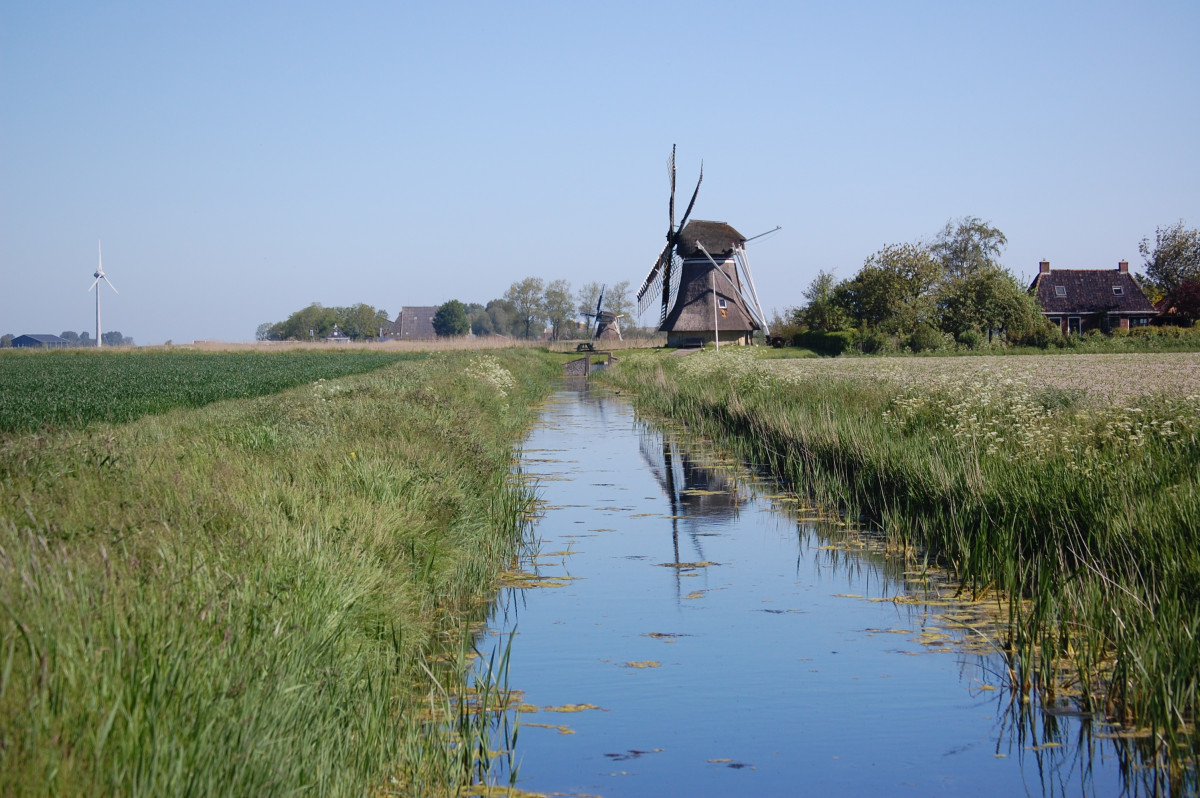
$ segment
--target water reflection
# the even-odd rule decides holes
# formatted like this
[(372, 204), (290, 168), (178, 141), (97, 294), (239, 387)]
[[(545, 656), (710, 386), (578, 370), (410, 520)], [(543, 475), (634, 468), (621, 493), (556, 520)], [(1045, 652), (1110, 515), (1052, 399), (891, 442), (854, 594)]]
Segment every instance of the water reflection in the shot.
[(987, 621), (978, 606), (957, 604), (937, 575), (906, 570), (903, 560), (888, 556), (880, 540), (861, 535), (746, 472), (640, 420), (622, 399), (584, 389), (557, 395), (527, 442), (524, 466), (547, 504), (537, 527), (541, 554), (524, 565), (558, 586), (504, 590), (491, 620), (492, 634), (513, 642), (508, 684), (525, 692), (518, 749), (521, 788), (537, 792), (610, 796), (660, 794), (721, 795), (749, 792), (759, 795), (907, 793), (1073, 795), (1155, 794), (1155, 788), (1126, 743), (1098, 736), (1090, 719), (1046, 713), (1010, 698), (1004, 661), (976, 633)]

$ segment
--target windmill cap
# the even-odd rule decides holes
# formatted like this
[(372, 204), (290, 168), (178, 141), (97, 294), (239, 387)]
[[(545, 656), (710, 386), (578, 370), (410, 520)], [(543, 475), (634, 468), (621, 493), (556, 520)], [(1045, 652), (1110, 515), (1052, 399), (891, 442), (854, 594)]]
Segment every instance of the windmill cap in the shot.
[(735, 245), (745, 244), (745, 237), (726, 222), (694, 220), (689, 222), (679, 236), (677, 252), (683, 258), (703, 255), (696, 245), (697, 240), (711, 255), (732, 255)]

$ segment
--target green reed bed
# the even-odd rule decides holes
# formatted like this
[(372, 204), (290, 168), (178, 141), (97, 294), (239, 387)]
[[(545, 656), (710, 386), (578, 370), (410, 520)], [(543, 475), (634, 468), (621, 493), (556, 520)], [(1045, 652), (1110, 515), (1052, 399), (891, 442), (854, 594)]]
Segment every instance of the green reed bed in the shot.
[[(513, 448), (533, 416), (528, 408), (551, 387), (558, 366), (536, 351), (507, 351), (488, 354), (457, 353), (397, 362), (367, 374), (312, 381), (281, 393), (167, 412), (124, 424), (0, 436), (0, 794), (247, 795), (295, 794), (448, 794), (488, 772), (487, 751), (499, 749), (489, 717), (460, 700), (471, 641), (466, 625), (483, 619), (500, 571), (522, 543), (532, 496), (511, 475)], [(253, 361), (266, 370), (281, 365), (257, 354)]]
[[(1197, 739), (1191, 732), (1200, 704), (1200, 388), (1151, 396), (1109, 388), (1094, 360), (1076, 364), (1059, 356), (1062, 380), (1034, 379), (1018, 360), (987, 368), (944, 358), (910, 367), (908, 360), (856, 360), (843, 370), (835, 361), (762, 362), (750, 350), (729, 349), (680, 357), (630, 357), (605, 378), (636, 392), (639, 403), (689, 424), (699, 434), (712, 436), (827, 502), (836, 502), (879, 521), (903, 548), (914, 546), (949, 565), (970, 593), (1005, 603), (1007, 621), (1001, 635), (1017, 690), (1037, 690), (1045, 704), (1072, 703), (1121, 723), (1152, 730), (1178, 764), (1196, 753)], [(1106, 378), (1137, 385), (1149, 368), (1196, 368), (1195, 355), (1186, 364), (1144, 361)], [(1098, 392), (1063, 386), (1087, 382), (1089, 372)]]

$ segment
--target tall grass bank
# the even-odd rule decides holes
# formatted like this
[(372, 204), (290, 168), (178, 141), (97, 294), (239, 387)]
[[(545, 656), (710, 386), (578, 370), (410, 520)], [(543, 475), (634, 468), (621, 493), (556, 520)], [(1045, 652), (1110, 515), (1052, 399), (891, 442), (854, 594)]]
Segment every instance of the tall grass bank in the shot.
[(459, 651), (470, 646), (467, 624), (483, 619), (500, 571), (520, 545), (532, 496), (510, 477), (514, 449), (559, 367), (535, 351), (445, 354), (403, 361), (364, 374), (316, 379), (280, 393), (177, 409), (123, 423), (27, 431), (24, 422), (0, 439), (0, 794), (243, 795), (438, 794), (479, 778), (486, 765), (486, 729), (473, 739), (469, 714), (457, 717), (458, 739), (442, 734)]
[[(685, 422), (698, 434), (711, 436), (821, 498), (878, 521), (903, 551), (922, 551), (953, 569), (968, 594), (997, 603), (1003, 619), (998, 635), (1017, 696), (1038, 698), (1044, 707), (1083, 710), (1143, 736), (1148, 755), (1194, 771), (1197, 740), (1192, 730), (1200, 704), (1200, 355), (1120, 356), (1134, 361), (1068, 357), (1017, 359), (884, 359), (763, 361), (747, 349), (673, 357), (650, 354), (628, 358), (606, 378), (634, 391), (641, 405)], [(1154, 379), (1155, 368), (1172, 378)], [(1058, 380), (1043, 372), (1058, 368)]]

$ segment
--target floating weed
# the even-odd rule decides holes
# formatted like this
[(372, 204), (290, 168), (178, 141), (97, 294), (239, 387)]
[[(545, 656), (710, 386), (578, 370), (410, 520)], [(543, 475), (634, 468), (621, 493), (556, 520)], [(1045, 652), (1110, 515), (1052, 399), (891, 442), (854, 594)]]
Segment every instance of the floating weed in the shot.
[(581, 577), (559, 576), (546, 576), (518, 570), (504, 570), (499, 575), (499, 585), (503, 588), (526, 589), (556, 587), (566, 586)]
[(697, 562), (681, 562), (659, 563), (655, 566), (662, 567), (668, 567), (678, 569), (695, 569), (721, 565), (720, 563), (709, 561), (699, 561)]
[(568, 726), (543, 723), (536, 723), (525, 721), (521, 723), (521, 728), (531, 727), (552, 729), (557, 731), (560, 735), (571, 735), (577, 733)]
[(568, 713), (572, 713), (592, 710), (608, 712), (608, 710), (596, 705), (588, 703), (582, 703), (580, 704), (569, 704), (553, 706), (545, 706), (541, 709), (547, 712)]
[(643, 661), (634, 661), (626, 662), (621, 666), (625, 668), (640, 669), (656, 668), (661, 667), (661, 663), (653, 660), (647, 660)]

